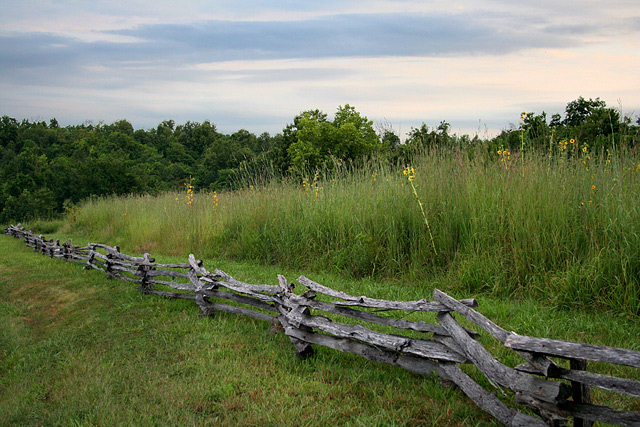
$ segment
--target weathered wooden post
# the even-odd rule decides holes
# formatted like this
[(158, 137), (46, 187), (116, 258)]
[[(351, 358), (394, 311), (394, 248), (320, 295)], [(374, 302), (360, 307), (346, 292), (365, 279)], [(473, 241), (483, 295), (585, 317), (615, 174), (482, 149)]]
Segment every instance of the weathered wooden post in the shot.
[(51, 248), (50, 253), (50, 257), (52, 258), (59, 257), (62, 249), (61, 246), (60, 241), (61, 240), (57, 239), (54, 244)]
[(42, 240), (41, 237), (43, 236), (33, 236), (31, 240), (31, 246), (32, 246), (34, 251), (36, 252), (40, 252), (40, 249)]
[(62, 256), (64, 260), (68, 262), (71, 259), (72, 255), (73, 244), (72, 243), (72, 239), (69, 239), (68, 242), (64, 243), (63, 246), (62, 252), (63, 256)]
[(204, 283), (199, 278), (197, 272), (203, 265), (203, 260), (196, 260), (194, 254), (189, 254), (189, 263), (191, 267), (188, 272), (188, 275), (194, 287), (195, 297), (196, 302), (202, 311), (201, 316), (208, 317), (214, 317), (215, 315), (213, 304), (209, 303), (208, 298), (203, 291)]
[(137, 268), (138, 274), (141, 276), (140, 281), (140, 286), (138, 289), (142, 291), (145, 295), (149, 293), (150, 286), (148, 282), (149, 280), (149, 271), (150, 271), (156, 268), (152, 264), (155, 260), (152, 258), (150, 258), (150, 254), (146, 253), (143, 256), (143, 262), (140, 263)]
[(309, 308), (305, 307), (293, 302), (291, 298), (294, 285), (288, 284), (286, 278), (282, 275), (278, 275), (279, 286), (281, 290), (279, 296), (282, 300), (282, 304), (276, 304), (276, 308), (280, 313), (278, 320), (296, 349), (296, 356), (300, 359), (305, 359), (313, 355), (314, 351), (311, 344), (294, 337), (290, 336), (287, 332), (291, 330), (297, 330), (310, 332), (313, 330), (305, 325), (290, 323), (286, 316), (289, 311), (298, 310), (303, 314), (309, 314)]
[[(581, 404), (585, 403), (590, 405), (592, 402), (591, 395), (591, 391), (589, 386), (580, 382), (575, 381), (571, 381), (572, 395), (574, 403)], [(587, 371), (587, 361), (583, 359), (569, 359), (570, 369), (576, 371)], [(574, 427), (589, 427), (593, 426), (593, 421), (583, 419), (578, 417), (574, 417)]]
[[(112, 254), (109, 250), (107, 253), (105, 263), (105, 272), (107, 275), (107, 280), (112, 280), (116, 277), (112, 269), (113, 264), (112, 259), (117, 258), (117, 255)], [(119, 245), (114, 247), (116, 253), (120, 253), (120, 249)]]
[(84, 268), (86, 270), (92, 269), (93, 267), (93, 261), (95, 257), (95, 244), (88, 244), (89, 252), (86, 264)]

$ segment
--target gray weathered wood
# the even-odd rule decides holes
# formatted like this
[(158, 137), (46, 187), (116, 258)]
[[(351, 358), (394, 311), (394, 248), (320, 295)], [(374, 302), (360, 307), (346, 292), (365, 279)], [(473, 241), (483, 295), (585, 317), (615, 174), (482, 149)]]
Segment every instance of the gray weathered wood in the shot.
[(200, 280), (196, 271), (193, 267), (201, 263), (196, 261), (194, 255), (189, 255), (189, 262), (192, 268), (188, 270), (188, 275), (194, 288), (196, 295), (195, 301), (201, 309), (203, 313), (201, 313), (205, 316), (213, 317), (215, 315), (215, 311), (212, 304), (209, 302), (207, 297), (202, 293), (204, 284)]
[[(316, 292), (346, 300), (344, 301), (333, 301), (333, 304), (344, 306), (357, 306), (365, 308), (373, 308), (393, 310), (422, 311), (449, 311), (449, 308), (442, 304), (424, 299), (416, 301), (395, 301), (369, 298), (365, 296), (353, 296), (340, 291), (336, 291), (313, 281), (303, 276), (299, 276), (298, 282), (310, 289)], [(472, 299), (468, 300), (464, 300), (460, 303), (472, 306), (477, 306), (477, 301)]]
[(215, 302), (209, 302), (211, 308), (216, 311), (221, 311), (249, 317), (260, 320), (266, 321), (272, 323), (277, 323), (278, 321), (277, 316), (275, 316), (242, 307), (228, 305)]
[(106, 262), (105, 265), (106, 266), (108, 271), (131, 274), (133, 276), (137, 276), (138, 270), (120, 265)]
[(204, 295), (200, 292), (196, 290), (195, 301), (202, 311), (202, 316), (214, 317), (216, 311), (213, 306)]
[(461, 314), (466, 318), (477, 325), (490, 334), (502, 342), (505, 341), (509, 333), (505, 330), (476, 311), (461, 302), (456, 300), (445, 293), (437, 289), (434, 289), (433, 298), (443, 304), (451, 311), (455, 311)]
[(458, 385), (463, 392), (475, 403), (483, 410), (507, 426), (547, 426), (547, 424), (541, 420), (532, 416), (521, 413), (509, 407), (497, 398), (494, 394), (490, 394), (474, 381), (455, 364), (449, 363), (442, 363), (439, 368), (446, 374), (446, 378)]
[[(440, 290), (434, 289), (434, 298), (453, 310), (461, 314), (500, 341), (504, 343), (511, 333), (502, 328), (478, 312), (456, 300)], [(559, 367), (552, 361), (543, 355), (530, 353), (519, 352), (519, 354), (534, 366), (546, 377), (552, 376), (553, 373), (558, 371)]]
[(190, 268), (190, 265), (187, 263), (177, 263), (171, 264), (153, 263), (156, 268), (166, 268), (181, 269), (185, 269), (185, 270)]
[[(300, 359), (305, 359), (310, 357), (314, 354), (314, 350), (310, 342), (309, 342), (297, 337), (294, 333), (290, 332), (286, 334), (296, 349), (296, 356)], [(304, 331), (297, 327), (292, 326), (284, 315), (281, 315), (276, 318), (280, 323), (282, 327), (285, 331), (291, 331), (293, 330), (302, 332)], [(311, 332), (306, 330), (304, 332)]]
[(106, 263), (135, 271), (141, 265), (145, 265), (142, 263), (135, 263), (128, 261), (119, 259), (106, 255), (101, 254), (98, 252), (95, 253), (95, 258), (101, 260)]
[(142, 286), (138, 287), (138, 288), (142, 293), (147, 294), (153, 294), (161, 296), (168, 298), (183, 299), (189, 299), (194, 300), (196, 299), (196, 295), (192, 293), (180, 293), (164, 291), (154, 289)]
[[(402, 319), (387, 318), (368, 311), (362, 311), (346, 307), (337, 306), (334, 304), (315, 300), (310, 297), (305, 297), (309, 292), (308, 292), (303, 295), (290, 297), (290, 301), (295, 299), (295, 304), (305, 305), (311, 308), (369, 322), (394, 327), (400, 329), (414, 330), (415, 331), (429, 333), (429, 332), (444, 336), (448, 334), (446, 330), (440, 325), (431, 324), (423, 321), (409, 321)], [(473, 337), (479, 337), (476, 332), (466, 329), (467, 332)], [(311, 292), (315, 294), (313, 290)]]
[(429, 376), (436, 374), (440, 377), (445, 378), (444, 372), (440, 370), (440, 364), (423, 358), (407, 355), (399, 354), (396, 352), (376, 347), (357, 341), (345, 338), (341, 338), (330, 335), (301, 330), (293, 327), (289, 327), (285, 329), (285, 333), (289, 336), (308, 343), (319, 345), (347, 353), (357, 354), (369, 360), (398, 366), (409, 371), (422, 375)]
[[(285, 331), (287, 330), (296, 329), (305, 332), (311, 332), (310, 328), (306, 326), (295, 326), (291, 324), (287, 316), (289, 315), (291, 308), (285, 305), (284, 301), (294, 294), (292, 294), (290, 286), (287, 282), (286, 278), (282, 275), (278, 275), (279, 298), (276, 302), (276, 308), (280, 314), (278, 317), (279, 322)], [(309, 357), (314, 354), (313, 348), (309, 342), (307, 342), (288, 334), (290, 340), (296, 349), (297, 358), (304, 359)]]
[(263, 301), (247, 296), (226, 291), (218, 290), (205, 290), (201, 293), (210, 298), (214, 297), (215, 298), (223, 299), (240, 303), (253, 306), (264, 310), (276, 312), (278, 311), (273, 305)]
[[(590, 387), (580, 382), (573, 381), (571, 382), (572, 392), (572, 396), (573, 402), (580, 404), (590, 404), (592, 403)], [(573, 371), (586, 371), (587, 367), (587, 362), (584, 360), (570, 359), (570, 369)], [(594, 424), (592, 421), (583, 419), (575, 416), (574, 421), (574, 427), (590, 427)]]
[[(125, 254), (119, 251), (119, 248), (115, 247), (112, 247), (108, 245), (95, 243), (90, 243), (86, 245), (95, 251), (98, 249), (102, 249), (109, 254), (117, 258), (139, 263), (145, 262), (145, 257), (136, 257)], [(150, 262), (155, 262), (155, 259), (151, 258), (153, 261)]]
[(151, 270), (145, 273), (150, 277), (156, 277), (163, 276), (175, 278), (180, 278), (189, 279), (189, 275), (187, 273), (177, 272), (179, 271), (163, 270)]
[[(448, 335), (448, 330), (445, 335), (433, 334), (433, 340), (440, 343), (444, 345), (453, 351), (461, 355), (465, 355), (465, 352), (462, 346), (459, 345), (455, 339)], [(468, 359), (464, 363), (471, 363)]]
[(547, 378), (552, 377), (556, 377), (558, 372), (562, 369), (554, 362), (541, 354), (517, 351), (520, 356), (529, 361), (530, 365), (536, 369), (538, 373), (542, 375)]
[[(550, 378), (559, 378), (577, 382), (615, 392), (640, 397), (640, 382), (635, 380), (620, 378), (584, 371), (574, 371), (569, 369), (561, 368)], [(540, 374), (539, 371), (528, 363), (524, 363), (515, 367), (514, 369), (532, 374)]]
[[(264, 301), (281, 303), (277, 296), (262, 293), (267, 292), (275, 295), (279, 290), (279, 286), (271, 285), (252, 285), (237, 281), (230, 276), (220, 270), (216, 270), (214, 275), (207, 271), (201, 264), (201, 262), (196, 262), (194, 255), (190, 253), (189, 260), (192, 269), (198, 274), (204, 277), (199, 281), (201, 287), (210, 289), (215, 286), (222, 286), (230, 290), (250, 296)], [(225, 281), (218, 280), (222, 277)]]
[(280, 287), (277, 285), (263, 285), (249, 284), (241, 282), (235, 279), (226, 273), (221, 270), (216, 269), (213, 274), (214, 277), (218, 276), (226, 283), (235, 287), (240, 287), (248, 290), (252, 292), (261, 293), (268, 293), (275, 294), (280, 291)]
[(464, 350), (466, 355), (488, 379), (517, 393), (525, 393), (534, 396), (540, 400), (553, 403), (564, 402), (571, 394), (571, 390), (566, 384), (544, 380), (515, 370), (500, 363), (478, 342), (472, 339), (447, 311), (438, 314), (438, 318), (441, 323)]
[(220, 281), (217, 282), (220, 286), (233, 291), (267, 302), (281, 303), (281, 299), (277, 295), (265, 294), (258, 292), (254, 291), (255, 288), (246, 287), (238, 284), (232, 284), (228, 282)]
[(583, 404), (568, 402), (561, 404), (554, 404), (547, 402), (541, 401), (529, 395), (523, 394), (515, 394), (514, 403), (524, 405), (533, 408), (543, 409), (549, 412), (553, 412), (563, 416), (571, 416), (598, 422), (630, 427), (640, 427), (640, 413), (632, 412), (618, 411), (608, 407), (599, 405)]
[(433, 359), (450, 361), (459, 363), (467, 361), (464, 356), (437, 342), (433, 341), (409, 338), (404, 336), (384, 334), (371, 330), (360, 325), (349, 325), (333, 322), (329, 319), (319, 316), (312, 316), (303, 314), (293, 310), (286, 314), (286, 316), (290, 323), (292, 322), (301, 324), (327, 332), (339, 337), (355, 339), (379, 347), (399, 352)]
[(301, 303), (306, 305), (311, 308), (369, 322), (394, 327), (400, 329), (404, 329), (427, 333), (428, 332), (437, 333), (443, 335), (447, 334), (446, 330), (440, 325), (431, 324), (423, 321), (409, 321), (401, 319), (396, 319), (383, 317), (371, 312), (361, 311), (345, 307), (342, 307), (329, 303), (307, 299), (300, 300)]
[(194, 287), (192, 283), (187, 283), (168, 281), (159, 280), (151, 279), (146, 282), (150, 285), (161, 285), (170, 287), (174, 289), (178, 290), (195, 291)]
[(506, 347), (518, 350), (538, 353), (570, 359), (582, 359), (605, 362), (640, 368), (640, 351), (603, 346), (556, 340), (544, 338), (538, 338), (511, 334), (505, 342)]

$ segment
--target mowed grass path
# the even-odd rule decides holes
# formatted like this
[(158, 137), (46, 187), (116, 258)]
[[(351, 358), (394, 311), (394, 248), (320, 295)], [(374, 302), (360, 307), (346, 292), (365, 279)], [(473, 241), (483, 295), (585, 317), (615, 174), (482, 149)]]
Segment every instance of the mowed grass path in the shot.
[[(390, 366), (372, 363), (358, 357), (319, 348), (316, 357), (305, 361), (297, 360), (287, 336), (269, 333), (269, 324), (247, 318), (221, 313), (214, 319), (198, 317), (200, 310), (192, 301), (172, 300), (142, 295), (129, 283), (106, 279), (101, 272), (83, 270), (81, 265), (54, 260), (33, 252), (20, 240), (0, 235), (0, 425), (83, 425), (262, 425), (492, 425), (493, 421), (457, 391), (445, 389), (434, 379), (420, 377)], [(242, 271), (241, 263), (224, 267), (238, 269), (235, 275), (245, 280), (264, 279), (265, 274), (275, 278), (274, 271)]]
[[(311, 426), (336, 425), (493, 425), (497, 424), (459, 391), (443, 387), (437, 379), (417, 376), (400, 369), (319, 347), (314, 358), (299, 362), (286, 335), (270, 333), (267, 323), (221, 312), (214, 319), (198, 317), (200, 310), (192, 301), (166, 299), (141, 295), (132, 284), (108, 279), (101, 272), (83, 270), (81, 265), (54, 260), (33, 252), (19, 240), (0, 235), (0, 425), (234, 425), (307, 425)], [(558, 311), (527, 300), (504, 302), (480, 297), (480, 311), (502, 326), (517, 333), (639, 349), (640, 324), (631, 320), (579, 311)], [(301, 273), (221, 260), (204, 260), (207, 267), (223, 269), (240, 280), (255, 283), (275, 283), (276, 273), (283, 273), (291, 280)], [(385, 298), (392, 285), (365, 280), (347, 280), (323, 274), (312, 279), (347, 292)], [(595, 392), (596, 402), (640, 412), (640, 399), (621, 400), (618, 396)], [(411, 299), (430, 296), (431, 290), (409, 285), (393, 287), (392, 298)], [(500, 348), (489, 336), (480, 339), (502, 361), (512, 366), (521, 362), (513, 353)], [(638, 370), (629, 369), (625, 374), (640, 380)], [(469, 366), (464, 368), (478, 380), (483, 378)], [(182, 262), (186, 256), (171, 259)]]

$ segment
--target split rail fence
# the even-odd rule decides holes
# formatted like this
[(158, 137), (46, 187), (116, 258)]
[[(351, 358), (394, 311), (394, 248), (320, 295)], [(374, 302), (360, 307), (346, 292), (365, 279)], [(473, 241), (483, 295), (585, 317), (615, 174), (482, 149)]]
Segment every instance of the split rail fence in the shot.
[[(238, 314), (269, 322), (289, 336), (299, 358), (305, 358), (313, 354), (313, 344), (363, 356), (370, 360), (395, 365), (422, 375), (436, 375), (445, 381), (453, 382), (482, 409), (504, 424), (513, 426), (564, 425), (572, 417), (574, 426), (589, 426), (595, 421), (625, 426), (640, 426), (640, 413), (622, 411), (592, 403), (590, 389), (595, 387), (640, 398), (640, 381), (594, 373), (587, 371), (587, 360), (640, 368), (640, 351), (517, 335), (502, 328), (475, 310), (477, 303), (474, 299), (456, 300), (440, 290), (434, 290), (433, 300), (394, 301), (349, 295), (322, 285), (302, 276), (296, 280), (305, 289), (301, 295), (293, 292), (294, 285), (278, 274), (278, 285), (257, 285), (240, 282), (221, 270), (209, 271), (191, 254), (186, 263), (159, 264), (147, 253), (140, 257), (126, 255), (117, 247), (92, 243), (82, 247), (35, 235), (18, 225), (5, 228), (5, 233), (24, 240), (27, 245), (51, 257), (84, 264), (86, 268), (104, 271), (109, 277), (137, 283), (142, 293), (194, 300), (205, 315), (212, 316), (218, 311)], [(521, 356), (525, 363), (513, 368), (500, 363), (477, 339), (479, 334), (460, 325), (454, 317), (454, 313), (463, 317)], [(459, 364), (473, 364), (505, 398), (499, 399), (476, 382), (460, 368)], [(437, 323), (404, 320), (402, 315), (413, 312), (436, 312)], [(560, 366), (559, 359), (568, 360), (568, 368)], [(503, 400), (511, 400), (511, 407)]]

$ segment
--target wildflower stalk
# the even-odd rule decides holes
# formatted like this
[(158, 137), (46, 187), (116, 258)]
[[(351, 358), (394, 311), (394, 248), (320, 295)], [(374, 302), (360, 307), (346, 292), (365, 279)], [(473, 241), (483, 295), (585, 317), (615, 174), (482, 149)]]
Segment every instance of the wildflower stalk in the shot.
[(526, 123), (525, 119), (526, 119), (528, 114), (526, 111), (521, 114), (521, 119), (524, 123), (521, 126), (520, 138), (521, 140), (521, 150), (520, 154), (521, 158), (521, 164), (522, 176), (524, 179), (524, 155), (526, 144), (525, 140), (528, 132), (528, 130), (526, 127)]
[(423, 205), (418, 195), (417, 190), (413, 182), (415, 178), (415, 172), (413, 167), (407, 167), (403, 172), (407, 177), (409, 183), (412, 189), (413, 193), (418, 205), (425, 223), (430, 239), (433, 251), (436, 256), (438, 255), (428, 219), (428, 218)]

